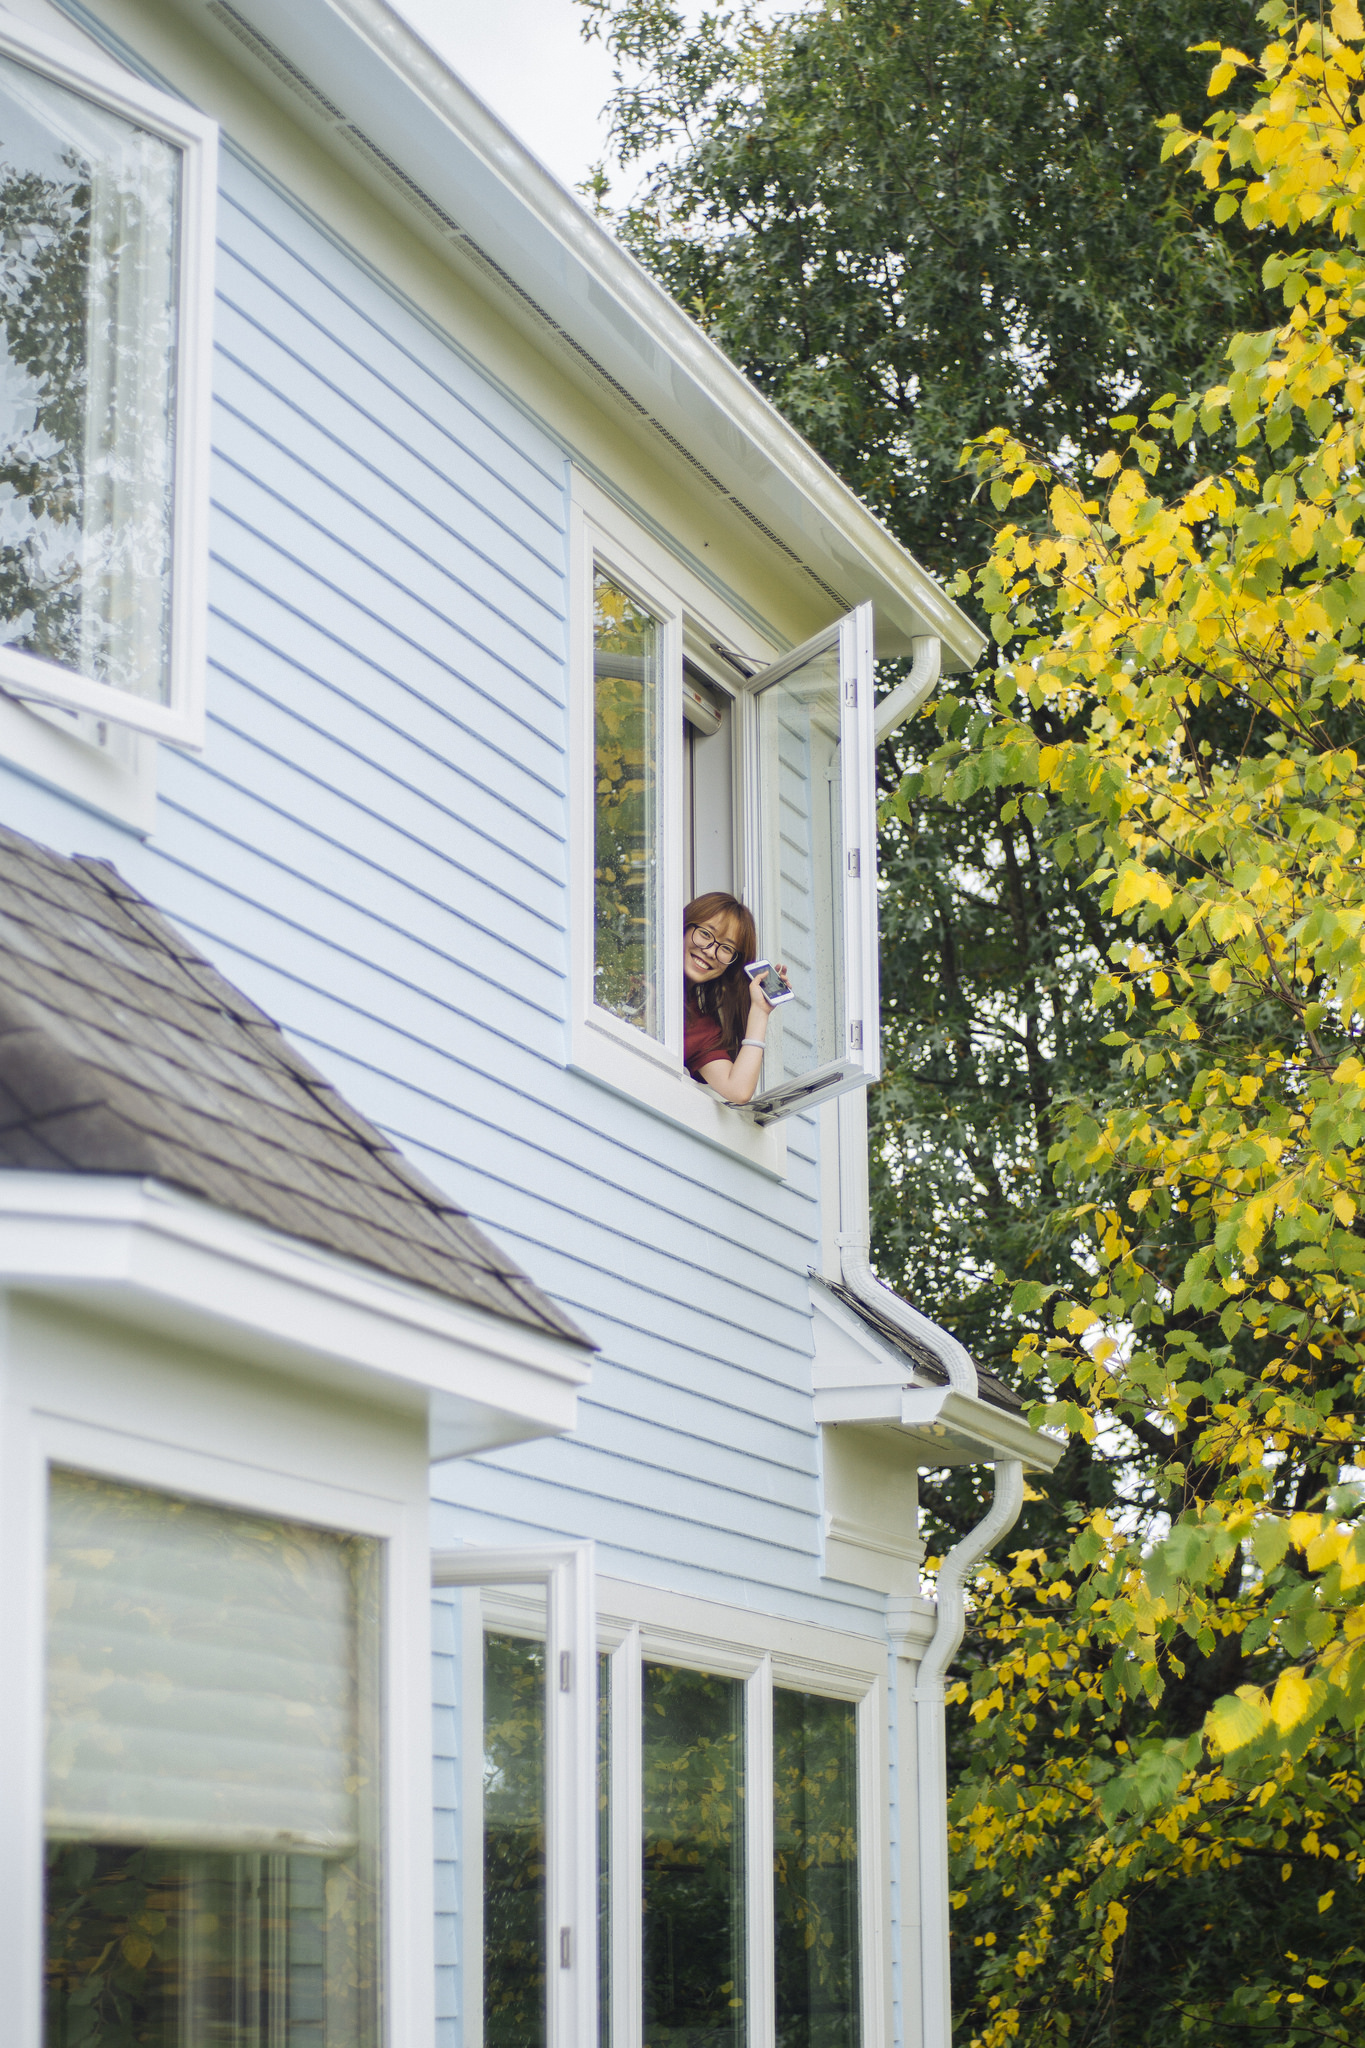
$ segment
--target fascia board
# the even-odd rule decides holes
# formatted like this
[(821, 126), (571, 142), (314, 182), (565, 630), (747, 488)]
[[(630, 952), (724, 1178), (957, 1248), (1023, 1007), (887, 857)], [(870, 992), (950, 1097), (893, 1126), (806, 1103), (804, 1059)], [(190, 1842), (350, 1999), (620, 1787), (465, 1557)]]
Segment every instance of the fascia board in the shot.
[(1037, 1431), (1024, 1418), (952, 1389), (878, 1384), (816, 1391), (815, 1418), (818, 1424), (880, 1426), (897, 1431), (911, 1440), (907, 1447), (922, 1468), (1020, 1458), (1028, 1470), (1050, 1473), (1060, 1459), (1065, 1445), (1056, 1438)]
[(577, 1393), (591, 1375), (584, 1350), (311, 1247), (151, 1181), (117, 1177), (0, 1172), (0, 1286), (79, 1308), (390, 1406), (427, 1412), (432, 1459), (462, 1455), (573, 1428)]
[[(927, 573), (676, 303), (384, 0), (232, 0), (233, 12), (274, 46), (345, 117), (334, 125), (343, 134), (353, 127), (475, 246), (475, 255), (501, 272), (522, 308), (576, 351), (583, 376), (601, 368), (645, 424), (655, 423), (706, 477), (758, 521), (820, 581), (837, 612), (869, 599), (877, 609), (879, 654), (905, 654), (916, 636), (941, 639), (946, 670), (972, 666), (985, 647), (983, 636)], [(207, 21), (207, 0), (173, 0), (183, 12)]]

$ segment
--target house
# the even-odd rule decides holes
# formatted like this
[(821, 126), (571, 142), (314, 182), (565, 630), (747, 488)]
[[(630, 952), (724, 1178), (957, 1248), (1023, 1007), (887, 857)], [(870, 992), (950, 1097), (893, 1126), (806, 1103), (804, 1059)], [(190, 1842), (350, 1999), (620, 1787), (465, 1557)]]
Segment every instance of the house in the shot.
[[(1059, 1451), (949, 1335), (879, 1284), (868, 1263), (865, 1092), (878, 1070), (874, 758), (877, 739), (981, 648), (975, 629), (689, 321), (380, 0), (17, 0), (0, 12), (0, 1296), (4, 1641), (18, 1647), (0, 1696), (1, 1950), (14, 2048), (96, 2048), (132, 2037), (192, 2048), (946, 2048), (948, 2024), (942, 1681), (961, 1634), (963, 1578)], [(683, 904), (715, 887), (742, 893), (797, 993), (775, 1018), (758, 1095), (737, 1110), (681, 1064)], [(916, 1474), (957, 1461), (995, 1466), (995, 1505), (922, 1592)], [(906, 682), (876, 702), (874, 654), (913, 656)]]

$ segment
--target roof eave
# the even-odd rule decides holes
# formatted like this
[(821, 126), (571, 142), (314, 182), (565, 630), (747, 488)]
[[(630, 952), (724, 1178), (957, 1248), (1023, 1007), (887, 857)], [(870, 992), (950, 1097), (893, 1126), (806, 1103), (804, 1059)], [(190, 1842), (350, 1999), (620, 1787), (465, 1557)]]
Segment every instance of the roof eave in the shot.
[[(337, 132), (394, 188), (410, 187), (449, 220), (452, 242), (504, 284), (521, 313), (535, 315), (581, 373), (607, 379), (646, 429), (657, 429), (699, 472), (703, 488), (716, 489), (787, 554), (792, 569), (834, 612), (868, 599), (876, 606), (879, 654), (906, 654), (914, 637), (939, 637), (947, 670), (973, 666), (986, 644), (977, 628), (699, 327), (384, 0), (249, 0), (232, 0), (232, 13), (279, 52), (333, 107)], [(208, 0), (174, 0), (174, 5), (208, 23)]]

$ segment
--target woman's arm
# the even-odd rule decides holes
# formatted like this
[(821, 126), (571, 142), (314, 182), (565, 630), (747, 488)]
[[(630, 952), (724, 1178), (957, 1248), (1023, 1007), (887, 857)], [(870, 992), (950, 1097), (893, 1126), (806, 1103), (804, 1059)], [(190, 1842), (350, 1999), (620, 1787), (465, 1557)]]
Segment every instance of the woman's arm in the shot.
[(736, 1105), (748, 1104), (756, 1091), (762, 1070), (763, 1044), (772, 1008), (757, 983), (752, 983), (750, 1008), (743, 1041), (734, 1062), (723, 1058), (708, 1062), (701, 1070), (701, 1078), (727, 1100)]

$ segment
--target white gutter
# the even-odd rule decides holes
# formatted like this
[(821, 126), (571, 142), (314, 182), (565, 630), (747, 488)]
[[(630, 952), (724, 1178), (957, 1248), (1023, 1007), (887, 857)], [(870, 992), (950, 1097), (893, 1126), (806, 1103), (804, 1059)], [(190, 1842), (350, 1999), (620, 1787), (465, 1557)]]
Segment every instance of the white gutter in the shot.
[(901, 1299), (875, 1273), (870, 1264), (870, 1235), (867, 1163), (866, 1100), (863, 1090), (837, 1097), (840, 1204), (839, 1255), (843, 1285), (920, 1344), (925, 1345), (943, 1362), (951, 1388), (976, 1400), (979, 1394), (975, 1362), (959, 1341)]
[[(296, 94), (303, 123), (329, 133), (391, 204), (413, 208), (506, 295), (506, 309), (597, 392), (605, 379), (651, 442), (655, 431), (690, 468), (698, 488), (714, 492), (769, 537), (806, 590), (817, 586), (836, 613), (869, 599), (877, 607), (879, 654), (904, 654), (917, 636), (939, 637), (952, 667), (971, 668), (986, 645), (976, 626), (776, 409), (581, 202), (568, 192), (386, 0), (170, 0), (220, 47), (251, 52), (269, 75)], [(81, 0), (59, 0), (83, 18)]]
[(939, 681), (942, 667), (942, 641), (935, 637), (916, 637), (911, 642), (913, 660), (910, 674), (877, 706), (875, 716), (875, 741), (879, 745), (888, 738), (918, 710)]

